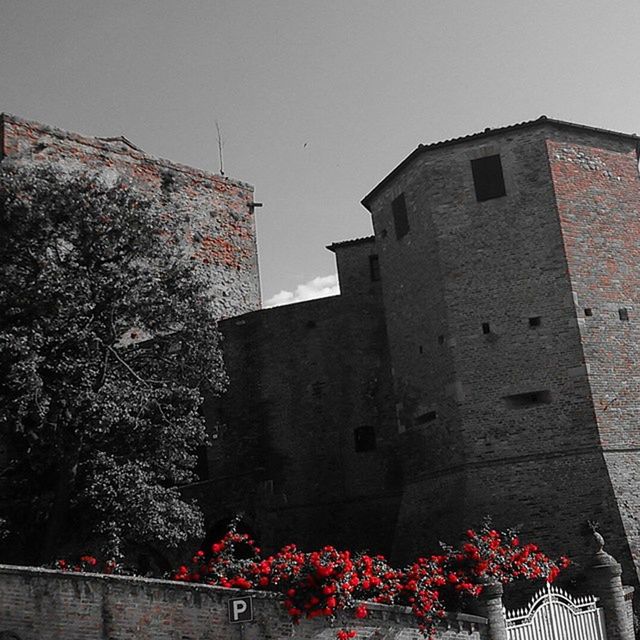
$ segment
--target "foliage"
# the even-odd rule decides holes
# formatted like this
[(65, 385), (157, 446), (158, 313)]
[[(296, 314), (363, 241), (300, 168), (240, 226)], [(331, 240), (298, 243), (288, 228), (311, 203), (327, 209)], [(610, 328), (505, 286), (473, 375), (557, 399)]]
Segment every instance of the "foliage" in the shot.
[(0, 479), (12, 546), (23, 540), (33, 562), (57, 556), (64, 540), (80, 545), (98, 535), (110, 543), (107, 553), (116, 553), (119, 545), (130, 540), (168, 548), (202, 532), (202, 516), (195, 506), (182, 500), (176, 485), (193, 480), (196, 448), (207, 441), (200, 409), (204, 390), (219, 393), (226, 382), (204, 266), (187, 258), (184, 239), (188, 231), (188, 218), (179, 208), (157, 200), (116, 174), (78, 172), (61, 166), (2, 162), (0, 169), (0, 433), (7, 437), (12, 460)]
[[(237, 533), (234, 522), (226, 535), (209, 550), (200, 550), (193, 557), (189, 566), (183, 564), (173, 575), (174, 580), (248, 589), (258, 589), (278, 592), (283, 595), (284, 606), (295, 623), (304, 617), (309, 619), (324, 617), (334, 621), (338, 610), (352, 610), (356, 618), (366, 618), (368, 614), (367, 602), (410, 606), (419, 627), (425, 636), (433, 636), (437, 621), (445, 616), (445, 603), (461, 596), (479, 597), (486, 584), (498, 582), (506, 584), (518, 579), (554, 581), (562, 568), (567, 568), (569, 561), (563, 557), (556, 562), (543, 553), (533, 544), (522, 545), (514, 531), (498, 532), (486, 521), (478, 531), (468, 530), (461, 549), (443, 546), (443, 553), (421, 558), (401, 569), (392, 568), (384, 557), (338, 550), (330, 546), (311, 552), (300, 551), (295, 545), (287, 545), (275, 554), (265, 558), (249, 535)], [(356, 637), (356, 631), (341, 628), (337, 633), (338, 640)]]

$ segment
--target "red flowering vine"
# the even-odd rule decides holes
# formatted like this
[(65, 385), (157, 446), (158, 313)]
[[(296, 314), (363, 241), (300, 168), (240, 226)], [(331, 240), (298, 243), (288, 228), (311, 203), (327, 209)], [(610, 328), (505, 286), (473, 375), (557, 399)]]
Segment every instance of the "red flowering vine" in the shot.
[[(514, 580), (543, 578), (552, 582), (569, 561), (565, 557), (556, 562), (544, 554), (533, 544), (522, 545), (517, 535), (511, 531), (499, 532), (487, 520), (478, 531), (469, 529), (460, 549), (444, 547), (442, 554), (418, 559), (403, 569), (392, 568), (381, 555), (356, 554), (329, 546), (316, 551), (304, 552), (289, 544), (273, 555), (264, 558), (250, 535), (237, 533), (234, 522), (226, 535), (208, 550), (200, 550), (193, 556), (190, 566), (182, 565), (173, 576), (175, 580), (210, 584), (220, 586), (274, 591), (282, 594), (284, 606), (294, 622), (321, 617), (334, 621), (340, 610), (352, 610), (356, 618), (366, 618), (368, 614), (367, 602), (410, 606), (419, 627), (425, 636), (433, 636), (438, 620), (445, 616), (444, 600), (452, 595), (478, 597), (485, 585), (494, 582), (508, 583)], [(348, 640), (356, 637), (357, 631), (344, 628), (337, 631), (336, 640)]]
[(58, 559), (54, 564), (54, 568), (59, 570), (66, 571), (89, 573), (100, 573), (104, 574), (125, 573), (122, 566), (116, 560), (110, 559), (100, 561), (96, 557), (86, 554), (81, 556), (75, 561), (67, 559)]

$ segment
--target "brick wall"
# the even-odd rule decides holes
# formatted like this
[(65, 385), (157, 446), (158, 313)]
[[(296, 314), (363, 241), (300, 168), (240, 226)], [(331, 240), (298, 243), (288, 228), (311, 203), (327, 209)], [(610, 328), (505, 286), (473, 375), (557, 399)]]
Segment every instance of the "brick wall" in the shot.
[[(240, 592), (236, 590), (150, 579), (66, 573), (50, 570), (8, 566), (0, 566), (0, 633), (13, 632), (21, 640), (281, 640), (293, 636), (301, 640), (329, 640), (335, 637), (335, 629), (330, 629), (321, 621), (303, 622), (295, 628), (276, 596), (258, 592)], [(341, 619), (359, 631), (359, 638), (373, 638), (393, 637), (399, 640), (417, 640), (420, 636), (405, 609), (372, 604), (371, 616), (366, 620)], [(451, 614), (436, 636), (443, 640), (480, 640), (488, 636), (485, 618), (461, 614)], [(232, 624), (228, 623), (227, 602), (230, 597), (249, 594), (254, 596), (254, 623)]]
[(253, 206), (253, 187), (242, 182), (150, 156), (124, 138), (101, 138), (85, 136), (65, 131), (4, 113), (0, 117), (0, 157), (29, 162), (61, 162), (73, 168), (116, 172), (131, 177), (142, 188), (161, 195), (168, 207), (173, 206), (189, 212), (192, 224), (190, 237), (185, 239), (196, 257), (210, 266), (212, 289), (216, 297), (216, 312), (223, 318), (260, 308), (260, 294)]
[[(377, 552), (389, 552), (394, 533), (401, 481), (389, 362), (379, 282), (371, 282), (368, 257), (375, 246), (370, 242), (334, 248), (338, 255), (342, 295), (265, 310), (227, 320), (220, 325), (225, 339), (225, 361), (231, 385), (218, 414), (210, 407), (210, 422), (223, 421), (209, 454), (210, 481), (186, 491), (199, 496), (211, 524), (241, 510), (249, 515), (262, 546), (279, 546), (292, 541), (307, 547), (331, 543), (358, 549), (367, 548)], [(355, 429), (371, 429), (376, 436), (373, 449), (356, 451)]]
[[(575, 133), (543, 122), (535, 126), (464, 139), (419, 153), (369, 198), (382, 272), (382, 286), (394, 376), (406, 480), (395, 544), (395, 559), (407, 557), (441, 539), (455, 540), (459, 532), (488, 513), (499, 526), (523, 524), (522, 532), (552, 553), (570, 553), (579, 563), (586, 555), (582, 534), (586, 519), (598, 520), (613, 553), (632, 571), (625, 533), (599, 440), (570, 276), (547, 151), (547, 141)], [(477, 202), (470, 161), (495, 154), (501, 156), (506, 196)], [(399, 240), (395, 233), (391, 202), (402, 193), (406, 200), (410, 231)], [(525, 406), (509, 405), (508, 396), (548, 390), (551, 401)], [(576, 184), (590, 203), (595, 193)], [(627, 478), (629, 491), (637, 492), (638, 481)], [(539, 318), (539, 323), (530, 327), (529, 318)], [(585, 264), (591, 259), (583, 250)], [(614, 190), (605, 197), (616, 198)]]
[[(594, 135), (570, 136), (564, 135), (548, 141), (547, 146), (575, 306), (598, 428), (598, 435), (604, 454), (606, 466), (626, 537), (626, 558), (631, 553), (635, 563), (635, 584), (640, 570), (640, 416), (640, 390), (640, 274), (640, 181), (635, 141), (626, 139), (613, 139)], [(621, 309), (626, 309), (628, 320), (620, 319)]]

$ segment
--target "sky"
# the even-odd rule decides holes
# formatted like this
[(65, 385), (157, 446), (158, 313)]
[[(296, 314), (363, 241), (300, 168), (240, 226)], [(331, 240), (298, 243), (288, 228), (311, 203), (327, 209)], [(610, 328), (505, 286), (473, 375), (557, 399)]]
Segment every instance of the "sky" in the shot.
[(221, 128), (225, 174), (255, 186), (258, 244), (263, 300), (270, 306), (337, 292), (333, 254), (324, 247), (335, 242), (371, 234), (371, 221), (360, 200), (420, 143), (427, 143), (546, 116), (626, 132), (640, 132), (640, 2), (636, 0), (331, 0), (0, 0), (0, 110), (85, 134), (101, 136), (123, 135), (149, 153), (217, 173), (219, 166), (215, 121)]

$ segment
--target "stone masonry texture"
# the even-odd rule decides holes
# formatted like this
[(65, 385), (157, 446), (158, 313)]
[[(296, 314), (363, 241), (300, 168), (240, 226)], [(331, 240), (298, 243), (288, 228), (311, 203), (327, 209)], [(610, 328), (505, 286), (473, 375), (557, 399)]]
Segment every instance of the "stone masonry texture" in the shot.
[[(23, 640), (284, 640), (293, 637), (300, 640), (332, 640), (338, 627), (332, 629), (317, 620), (293, 625), (278, 598), (273, 594), (147, 579), (67, 573), (42, 569), (0, 566), (0, 635), (14, 633), (8, 637)], [(417, 640), (422, 637), (403, 608), (372, 605), (370, 615), (365, 621), (342, 617), (336, 624), (347, 624), (358, 631), (358, 638), (394, 638), (398, 640)], [(484, 640), (487, 636), (486, 618), (452, 613), (438, 629), (437, 640)], [(241, 624), (229, 624), (227, 602), (231, 597), (253, 595), (254, 621)]]
[(7, 114), (0, 114), (0, 160), (5, 158), (25, 162), (54, 162), (84, 170), (112, 171), (129, 177), (142, 189), (160, 195), (167, 203), (187, 211), (192, 221), (189, 238), (185, 238), (195, 259), (201, 260), (210, 267), (212, 291), (215, 297), (215, 312), (221, 317), (228, 317), (260, 308), (260, 292), (253, 206), (253, 187), (242, 182), (150, 156), (122, 137), (112, 138), (91, 137), (65, 131)]
[[(209, 496), (210, 523), (240, 507), (262, 543), (278, 546), (296, 537), (303, 544), (363, 545), (389, 553), (397, 563), (437, 549), (439, 540), (456, 542), (461, 532), (490, 514), (498, 527), (516, 526), (550, 554), (568, 554), (574, 561), (574, 575), (582, 573), (587, 559), (587, 521), (596, 521), (611, 553), (623, 564), (623, 582), (637, 585), (640, 549), (640, 450), (638, 422), (638, 384), (640, 245), (637, 137), (544, 119), (418, 148), (362, 201), (372, 214), (374, 236), (335, 244), (341, 296), (248, 314), (223, 323), (231, 391), (215, 415), (223, 426), (209, 456), (211, 477), (199, 490)], [(477, 201), (471, 161), (499, 154), (506, 188), (504, 196)], [(376, 450), (355, 453), (352, 432), (358, 425), (376, 425)], [(392, 205), (402, 195), (406, 204), (409, 231), (397, 239)], [(381, 281), (371, 281), (370, 255), (377, 255)]]
[[(398, 409), (399, 444), (405, 479), (394, 548), (398, 557), (410, 556), (439, 539), (449, 539), (487, 513), (501, 527), (522, 523), (522, 533), (553, 553), (568, 553), (579, 565), (584, 556), (582, 534), (587, 520), (597, 521), (611, 551), (623, 564), (626, 580), (637, 585), (639, 466), (637, 414), (637, 319), (634, 315), (639, 272), (637, 215), (640, 194), (634, 137), (543, 120), (433, 146), (415, 155), (365, 199), (372, 215), (381, 268), (383, 297)], [(471, 160), (500, 154), (507, 195), (480, 202), (475, 197)], [(394, 235), (391, 203), (402, 192), (407, 203), (410, 232), (398, 241)], [(540, 393), (545, 400), (522, 405), (510, 403), (509, 397)], [(438, 417), (422, 425), (416, 418), (429, 410)], [(628, 308), (629, 322), (620, 321), (618, 308)]]
[[(225, 363), (231, 383), (220, 407), (210, 407), (210, 422), (221, 422), (209, 453), (210, 480), (186, 490), (191, 495), (199, 496), (211, 527), (216, 527), (238, 511), (243, 511), (261, 545), (272, 549), (290, 541), (308, 548), (331, 543), (389, 553), (394, 534), (401, 487), (401, 465), (396, 448), (395, 413), (385, 326), (382, 312), (380, 282), (371, 281), (369, 256), (376, 251), (372, 238), (361, 242), (334, 246), (339, 266), (342, 295), (261, 311), (226, 320), (220, 325), (225, 341)], [(375, 433), (375, 449), (356, 451), (355, 430), (365, 427)]]
[[(266, 551), (293, 541), (305, 549), (327, 544), (389, 554), (396, 564), (438, 550), (438, 540), (456, 543), (461, 532), (491, 514), (497, 527), (519, 526), (523, 539), (535, 541), (549, 554), (569, 554), (577, 576), (587, 564), (586, 521), (596, 521), (610, 552), (623, 566), (623, 582), (637, 586), (640, 568), (640, 300), (640, 182), (636, 136), (543, 119), (418, 148), (363, 200), (372, 217), (374, 236), (333, 244), (341, 290), (338, 296), (259, 311), (259, 289), (251, 188), (242, 183), (148, 157), (123, 139), (86, 138), (3, 115), (2, 155), (39, 161), (52, 157), (126, 172), (194, 210), (193, 252), (212, 266), (212, 286), (218, 286), (229, 391), (220, 401), (209, 400), (205, 408), (212, 441), (201, 481), (182, 490), (202, 504), (211, 537), (237, 512)], [(506, 195), (477, 201), (471, 161), (499, 154)], [(10, 578), (45, 593), (94, 594), (104, 588), (86, 578), (62, 576), (52, 583), (32, 573)], [(147, 598), (160, 604), (197, 596), (173, 585)], [(396, 237), (392, 203), (403, 195), (409, 231)], [(242, 637), (190, 630), (182, 638)], [(157, 611), (144, 618), (154, 624), (162, 617)], [(121, 631), (104, 637), (131, 638)]]

